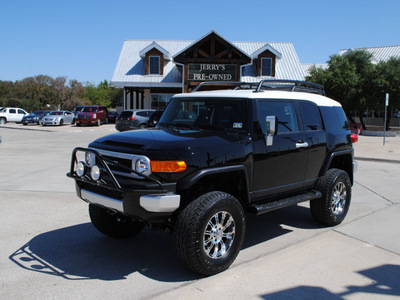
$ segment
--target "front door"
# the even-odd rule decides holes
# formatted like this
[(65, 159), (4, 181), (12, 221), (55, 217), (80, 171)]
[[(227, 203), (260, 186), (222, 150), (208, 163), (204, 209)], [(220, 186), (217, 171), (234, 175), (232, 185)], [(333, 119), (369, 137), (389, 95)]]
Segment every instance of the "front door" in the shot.
[(280, 100), (275, 101), (261, 100), (257, 102), (257, 111), (259, 123), (264, 134), (268, 133), (267, 132), (266, 116), (276, 116), (277, 124), (277, 133), (267, 142), (267, 137), (254, 142), (254, 165), (253, 176), (252, 199), (255, 200), (273, 196), (278, 194), (287, 193), (303, 188), (307, 165), (307, 137), (305, 132), (301, 130), (294, 103), (290, 100), (284, 101)]

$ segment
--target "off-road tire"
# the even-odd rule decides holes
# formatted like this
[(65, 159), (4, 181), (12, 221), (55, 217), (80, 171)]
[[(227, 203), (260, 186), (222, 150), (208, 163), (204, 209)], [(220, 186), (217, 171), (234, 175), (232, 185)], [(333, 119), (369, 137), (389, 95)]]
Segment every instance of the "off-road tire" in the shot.
[(143, 229), (144, 225), (142, 222), (129, 219), (118, 215), (106, 209), (93, 204), (89, 204), (89, 213), (92, 223), (97, 230), (106, 235), (110, 237), (120, 239), (132, 237), (139, 233)]
[[(202, 275), (209, 276), (226, 270), (235, 260), (242, 246), (244, 238), (246, 224), (243, 209), (238, 200), (229, 194), (217, 191), (213, 191), (200, 196), (183, 209), (178, 216), (173, 229), (173, 234), (177, 253), (183, 264), (193, 271)], [(211, 254), (216, 256), (213, 258), (209, 255)], [(232, 239), (226, 239), (227, 235)], [(209, 234), (212, 232), (216, 234)], [(223, 245), (227, 247), (220, 247)], [(219, 247), (220, 250), (216, 252)]]
[(326, 175), (319, 179), (316, 188), (318, 190), (322, 193), (322, 198), (313, 200), (310, 201), (310, 208), (313, 218), (324, 225), (333, 226), (340, 224), (345, 218), (348, 212), (351, 200), (351, 182), (349, 176), (345, 171), (338, 169), (329, 169)]

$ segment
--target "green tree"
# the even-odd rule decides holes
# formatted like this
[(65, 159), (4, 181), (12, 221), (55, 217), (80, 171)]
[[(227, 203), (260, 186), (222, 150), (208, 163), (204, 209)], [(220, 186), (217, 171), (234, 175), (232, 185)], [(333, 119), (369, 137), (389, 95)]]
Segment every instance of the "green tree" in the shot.
[(375, 105), (376, 100), (374, 96), (374, 88), (373, 84), (376, 79), (375, 68), (371, 60), (372, 55), (364, 50), (351, 51), (345, 55), (332, 55), (329, 60), (327, 69), (317, 68), (313, 67), (310, 71), (310, 75), (306, 80), (324, 85), (327, 96), (332, 98), (340, 102), (344, 108), (346, 112), (354, 112), (361, 117), (364, 110)]
[(94, 104), (99, 105), (103, 105), (107, 107), (111, 107), (111, 98), (112, 92), (107, 81), (105, 79), (104, 81), (100, 83), (97, 87), (92, 83), (88, 82), (85, 84), (86, 94), (87, 98)]

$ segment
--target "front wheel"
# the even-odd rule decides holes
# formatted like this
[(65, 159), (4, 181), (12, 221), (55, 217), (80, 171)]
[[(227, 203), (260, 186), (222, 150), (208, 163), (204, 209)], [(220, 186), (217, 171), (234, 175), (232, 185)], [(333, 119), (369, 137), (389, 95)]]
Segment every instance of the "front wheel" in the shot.
[(59, 126), (63, 126), (64, 121), (63, 120), (62, 118), (59, 123)]
[(110, 237), (120, 239), (125, 238), (132, 237), (139, 233), (144, 227), (144, 225), (142, 222), (130, 219), (123, 216), (120, 216), (108, 210), (93, 204), (89, 204), (89, 213), (92, 223), (98, 231)]
[(99, 119), (97, 119), (97, 124), (95, 125), (100, 126), (101, 126), (101, 120)]
[(348, 212), (351, 200), (351, 182), (349, 176), (345, 171), (338, 169), (331, 169), (318, 181), (316, 188), (318, 190), (322, 193), (322, 198), (313, 200), (310, 201), (310, 208), (313, 218), (324, 225), (333, 226), (340, 224), (346, 216)]
[(7, 122), (5, 118), (0, 118), (0, 123), (1, 125), (5, 125)]
[(180, 259), (188, 268), (197, 273), (208, 276), (224, 271), (234, 262), (242, 246), (245, 232), (245, 217), (242, 206), (237, 199), (230, 195), (222, 192), (215, 191), (204, 194), (192, 202), (178, 215), (173, 232), (175, 243), (177, 253)]

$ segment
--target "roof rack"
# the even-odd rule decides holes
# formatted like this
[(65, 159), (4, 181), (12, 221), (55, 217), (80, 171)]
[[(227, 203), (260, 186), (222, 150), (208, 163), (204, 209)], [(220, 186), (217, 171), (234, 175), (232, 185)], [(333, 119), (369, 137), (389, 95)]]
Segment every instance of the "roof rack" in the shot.
[(241, 89), (252, 89), (256, 92), (260, 92), (264, 90), (277, 90), (296, 91), (314, 93), (318, 94), (325, 95), (324, 85), (322, 85), (309, 82), (293, 80), (271, 80), (262, 80), (259, 82), (248, 83), (248, 82), (217, 81), (202, 82), (191, 91), (193, 92), (199, 91), (202, 87), (209, 86), (229, 86), (236, 90)]
[[(322, 85), (310, 82), (293, 80), (261, 80), (256, 88), (255, 92), (261, 92), (262, 90), (275, 89), (280, 90), (297, 91), (313, 93), (325, 95), (324, 85)], [(268, 85), (264, 84), (268, 83)]]
[(202, 82), (193, 89), (192, 92), (194, 92), (199, 91), (202, 87), (207, 86), (228, 86), (233, 88), (231, 89), (256, 89), (259, 83), (250, 83), (242, 82), (224, 81), (210, 81), (206, 82)]

